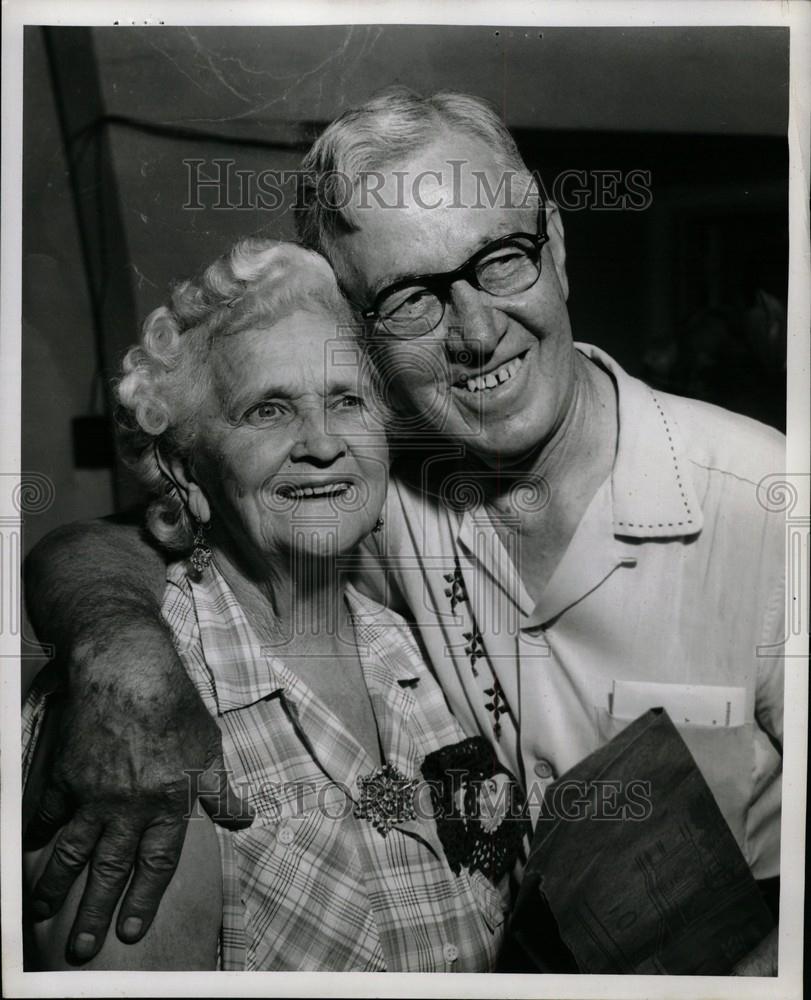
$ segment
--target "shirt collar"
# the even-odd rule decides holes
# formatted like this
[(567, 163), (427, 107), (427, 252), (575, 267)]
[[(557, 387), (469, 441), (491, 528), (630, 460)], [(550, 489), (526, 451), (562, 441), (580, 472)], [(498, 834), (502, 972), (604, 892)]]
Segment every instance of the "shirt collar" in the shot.
[(376, 719), (380, 741), (385, 761), (407, 776), (415, 776), (422, 758), (421, 746), (412, 729), (412, 717), (417, 704), (417, 694), (414, 689), (424, 668), (416, 646), (405, 622), (389, 610), (351, 587), (347, 587), (346, 598), (353, 618), (360, 662)]
[[(481, 519), (487, 512), (466, 510), (456, 521), (455, 535), (460, 546), (466, 549), (480, 570), (486, 572), (500, 589), (516, 604), (525, 618), (525, 628), (551, 619), (596, 586), (622, 564), (631, 565), (636, 561), (636, 546), (631, 539), (684, 537), (699, 533), (703, 524), (703, 515), (684, 454), (679, 431), (668, 410), (666, 399), (626, 372), (604, 352), (590, 345), (576, 344), (579, 351), (610, 374), (616, 386), (618, 401), (618, 450), (610, 477), (597, 491), (579, 525), (565, 555), (556, 568), (540, 602), (534, 606), (515, 569), (514, 555), (503, 550), (494, 527), (482, 530)], [(468, 581), (468, 592), (474, 595), (481, 590)]]
[(167, 579), (188, 593), (196, 616), (204, 661), (212, 679), (219, 714), (248, 706), (288, 687), (288, 671), (281, 660), (264, 649), (227, 583), (213, 564), (196, 580), (188, 575), (185, 560), (169, 566)]
[[(577, 343), (576, 348), (610, 375), (615, 383), (618, 400), (618, 431), (617, 452), (611, 476), (611, 519), (614, 536), (637, 538), (683, 537), (698, 534), (703, 528), (703, 515), (685, 454), (680, 433), (664, 398), (640, 380), (628, 375), (607, 353), (592, 345)], [(467, 511), (457, 522), (457, 540), (471, 547), (472, 519)]]
[(699, 533), (703, 526), (703, 515), (685, 454), (679, 429), (668, 408), (666, 399), (641, 381), (628, 375), (609, 355), (592, 345), (576, 344), (579, 351), (610, 374), (616, 385), (618, 400), (618, 435), (617, 452), (611, 478), (614, 534), (618, 536), (644, 538), (691, 536)]
[(362, 654), (365, 646), (385, 669), (393, 684), (408, 685), (418, 681), (421, 671), (421, 663), (415, 649), (401, 638), (400, 632), (408, 626), (388, 608), (363, 594), (350, 584), (346, 585), (346, 601), (351, 613), (358, 645)]
[[(291, 697), (297, 680), (281, 659), (263, 647), (229, 586), (213, 564), (198, 580), (188, 577), (185, 561), (173, 563), (167, 570), (167, 580), (188, 593), (194, 607), (204, 659), (213, 682), (219, 714), (246, 707), (281, 691)], [(347, 585), (346, 599), (351, 613), (359, 646), (366, 647), (384, 676), (384, 682), (408, 686), (419, 678), (419, 666), (411, 651), (399, 637), (399, 629), (406, 626), (391, 611)]]
[[(218, 715), (249, 706), (278, 692), (284, 699), (285, 707), (308, 742), (310, 750), (327, 776), (345, 789), (350, 798), (355, 799), (359, 778), (374, 771), (374, 764), (366, 752), (329, 709), (277, 656), (265, 654), (229, 586), (212, 564), (197, 581), (187, 577), (184, 561), (169, 568), (167, 579), (179, 587), (191, 607), (186, 612), (196, 616), (203, 660), (213, 682)], [(388, 609), (347, 586), (346, 601), (352, 615), (363, 674), (375, 714), (385, 760), (406, 775), (415, 775), (421, 759), (421, 745), (412, 734), (410, 720), (417, 702), (413, 687), (423, 670), (416, 645), (404, 636), (405, 622)], [(397, 825), (409, 830), (408, 822)]]

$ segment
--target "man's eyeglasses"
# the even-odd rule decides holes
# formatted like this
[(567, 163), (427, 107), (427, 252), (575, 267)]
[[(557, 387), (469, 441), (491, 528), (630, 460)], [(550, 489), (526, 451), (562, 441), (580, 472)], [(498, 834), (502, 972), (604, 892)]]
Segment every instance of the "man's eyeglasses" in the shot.
[(542, 202), (538, 209), (537, 235), (519, 232), (506, 235), (488, 243), (459, 267), (449, 272), (405, 278), (386, 287), (377, 295), (371, 307), (362, 312), (363, 319), (381, 326), (391, 335), (400, 339), (413, 339), (429, 333), (441, 323), (452, 284), (463, 279), (474, 288), (496, 297), (504, 297), (526, 291), (539, 280), (542, 263), (542, 248), (548, 241), (545, 206)]

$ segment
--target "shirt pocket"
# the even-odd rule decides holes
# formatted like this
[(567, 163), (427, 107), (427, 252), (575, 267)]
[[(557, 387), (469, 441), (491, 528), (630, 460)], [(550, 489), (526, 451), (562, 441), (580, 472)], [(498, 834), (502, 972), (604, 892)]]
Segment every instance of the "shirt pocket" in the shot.
[(315, 812), (304, 815), (288, 816), (275, 820), (258, 814), (249, 828), (233, 832), (231, 837), (246, 904), (250, 895), (255, 895), (258, 901), (268, 903), (288, 892), (295, 875), (305, 858), (304, 842), (311, 846), (314, 839), (320, 840), (319, 816)]
[(318, 859), (324, 859), (336, 852), (336, 844), (350, 841), (344, 821), (351, 817), (352, 803), (338, 786), (308, 782), (276, 786), (274, 799), (261, 804), (250, 827), (233, 833), (234, 848), (256, 869), (261, 871), (265, 884), (269, 884), (274, 873), (280, 872), (284, 880), (304, 861), (315, 864)]
[[(736, 725), (708, 724), (684, 721), (683, 715), (668, 706), (668, 692), (662, 689), (658, 694), (657, 703), (651, 703), (648, 708), (663, 707), (668, 713), (705, 779), (722, 814), (741, 849), (745, 854), (747, 810), (752, 796), (755, 765), (754, 752), (754, 724), (750, 721), (743, 721)], [(627, 727), (632, 720), (628, 718), (618, 718), (606, 709), (594, 707), (600, 745), (607, 742)], [(711, 701), (717, 697), (718, 688), (707, 688), (708, 710), (704, 717), (718, 715), (711, 709)], [(673, 685), (673, 696), (677, 704), (681, 685)], [(660, 685), (665, 690), (670, 685)], [(702, 688), (694, 686), (699, 693)]]
[(315, 812), (320, 812), (329, 817), (339, 818), (351, 812), (352, 803), (339, 785), (325, 780), (320, 775), (293, 781), (287, 781), (276, 778), (269, 780), (251, 778), (248, 783), (251, 790), (250, 802), (257, 821), (269, 826), (280, 824), (289, 819), (298, 821)]

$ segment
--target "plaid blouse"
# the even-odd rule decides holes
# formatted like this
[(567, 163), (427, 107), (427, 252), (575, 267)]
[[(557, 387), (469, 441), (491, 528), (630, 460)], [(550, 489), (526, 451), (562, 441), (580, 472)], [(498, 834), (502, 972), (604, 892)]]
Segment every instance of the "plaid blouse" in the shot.
[[(358, 778), (376, 769), (373, 761), (325, 704), (278, 657), (265, 653), (228, 585), (212, 565), (198, 582), (188, 579), (183, 562), (169, 566), (162, 610), (188, 673), (221, 729), (226, 767), (233, 783), (245, 789), (256, 816), (250, 828), (234, 833), (217, 827), (224, 878), (220, 965), (227, 970), (350, 970), (436, 972), (479, 972), (492, 970), (503, 933), (506, 885), (499, 890), (479, 872), (452, 874), (432, 819), (421, 816), (397, 824), (384, 838), (370, 822), (352, 816)], [(416, 778), (426, 754), (465, 738), (423, 661), (407, 625), (399, 616), (348, 587), (346, 598), (353, 619), (363, 673), (377, 722), (384, 759), (409, 778)]]

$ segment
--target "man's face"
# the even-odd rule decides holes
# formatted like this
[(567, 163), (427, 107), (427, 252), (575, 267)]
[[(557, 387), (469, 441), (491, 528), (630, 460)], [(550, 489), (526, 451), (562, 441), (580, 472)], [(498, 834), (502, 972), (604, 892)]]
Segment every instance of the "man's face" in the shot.
[[(505, 297), (492, 296), (459, 279), (451, 287), (442, 320), (435, 330), (415, 339), (398, 340), (379, 327), (374, 334), (380, 366), (389, 385), (427, 429), (464, 442), (489, 464), (514, 464), (532, 455), (553, 433), (565, 415), (573, 389), (574, 352), (568, 315), (563, 241), (556, 210), (552, 209), (548, 227), (551, 241), (543, 248), (540, 279), (526, 291)], [(333, 257), (340, 278), (354, 300), (369, 306), (380, 291), (401, 278), (446, 272), (457, 267), (488, 243), (513, 232), (538, 233), (537, 199), (523, 199), (523, 188), (515, 184), (511, 202), (502, 195), (491, 208), (486, 191), (497, 192), (504, 173), (485, 141), (451, 133), (405, 162), (392, 166), (380, 191), (385, 207), (373, 199), (356, 213), (361, 229), (337, 239)], [(402, 207), (386, 207), (394, 203), (398, 187), (402, 193)], [(464, 161), (452, 169), (449, 161)]]

